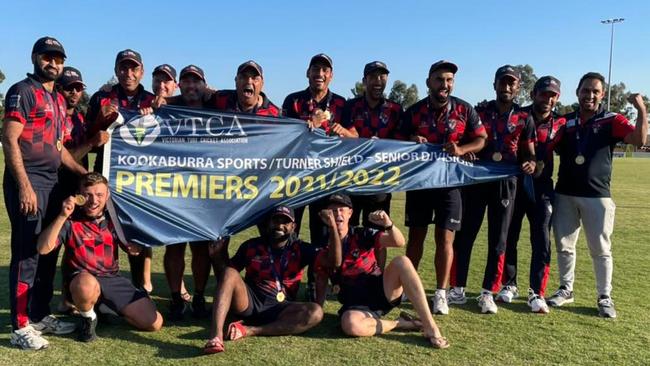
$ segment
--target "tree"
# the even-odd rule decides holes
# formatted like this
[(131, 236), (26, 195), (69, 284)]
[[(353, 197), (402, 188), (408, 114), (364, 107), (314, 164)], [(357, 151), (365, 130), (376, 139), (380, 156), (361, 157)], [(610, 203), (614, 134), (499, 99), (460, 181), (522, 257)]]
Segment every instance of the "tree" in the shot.
[(361, 82), (357, 82), (356, 81), (355, 86), (351, 91), (353, 95), (353, 98), (355, 98), (363, 96), (365, 93), (365, 85)]
[(533, 67), (528, 64), (523, 65), (517, 65), (513, 67), (518, 70), (521, 76), (520, 85), (520, 91), (519, 95), (515, 98), (515, 102), (522, 106), (532, 103), (532, 99), (530, 98), (530, 94), (534, 87), (535, 82), (539, 79), (534, 72)]
[[(634, 108), (628, 105), (627, 98), (631, 93), (626, 91), (626, 85), (622, 82), (611, 85), (611, 103), (609, 109), (610, 111), (623, 114), (629, 119)], [(604, 90), (605, 96), (602, 101), (603, 105), (607, 107), (608, 101), (608, 85), (604, 84)]]
[(407, 87), (405, 83), (397, 79), (393, 84), (393, 85), (389, 94), (388, 98), (402, 105), (403, 108), (405, 109), (416, 103), (419, 99), (417, 86), (414, 83)]
[(569, 105), (564, 105), (560, 102), (558, 101), (555, 107), (555, 111), (559, 116), (564, 115), (572, 112), (578, 109), (579, 106), (577, 102)]

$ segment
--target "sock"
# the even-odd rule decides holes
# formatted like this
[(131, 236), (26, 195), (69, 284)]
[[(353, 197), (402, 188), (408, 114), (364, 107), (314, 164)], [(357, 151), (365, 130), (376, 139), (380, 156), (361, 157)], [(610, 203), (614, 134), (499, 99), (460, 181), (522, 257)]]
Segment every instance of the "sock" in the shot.
[(446, 289), (440, 288), (436, 290), (436, 294), (437, 293), (441, 294), (441, 296), (446, 297), (446, 291), (447, 293)]
[(94, 309), (91, 308), (89, 311), (79, 311), (80, 315), (86, 318), (90, 318), (91, 320), (95, 320), (97, 317), (96, 312), (95, 314)]

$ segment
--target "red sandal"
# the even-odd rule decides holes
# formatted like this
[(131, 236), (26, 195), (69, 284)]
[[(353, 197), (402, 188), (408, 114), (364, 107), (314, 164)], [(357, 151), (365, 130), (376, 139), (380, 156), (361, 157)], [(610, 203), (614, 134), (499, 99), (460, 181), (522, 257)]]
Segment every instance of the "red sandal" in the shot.
[(233, 341), (235, 341), (244, 338), (247, 334), (245, 326), (243, 325), (243, 321), (239, 321), (233, 322), (229, 324), (227, 332), (227, 339)]
[(224, 352), (225, 350), (223, 342), (219, 337), (215, 337), (209, 340), (208, 340), (203, 349), (203, 353), (206, 354), (212, 354)]

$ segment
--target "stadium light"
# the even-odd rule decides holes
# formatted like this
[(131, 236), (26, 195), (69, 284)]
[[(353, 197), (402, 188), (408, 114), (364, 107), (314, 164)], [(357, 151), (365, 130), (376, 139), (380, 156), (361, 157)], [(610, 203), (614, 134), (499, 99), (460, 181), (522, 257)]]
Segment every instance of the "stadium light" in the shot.
[(610, 109), (611, 103), (611, 80), (612, 58), (613, 51), (614, 31), (614, 26), (616, 23), (620, 23), (624, 21), (624, 18), (613, 18), (611, 19), (601, 20), (601, 23), (606, 25), (611, 24), (611, 28), (610, 51), (609, 61), (608, 84), (608, 110)]

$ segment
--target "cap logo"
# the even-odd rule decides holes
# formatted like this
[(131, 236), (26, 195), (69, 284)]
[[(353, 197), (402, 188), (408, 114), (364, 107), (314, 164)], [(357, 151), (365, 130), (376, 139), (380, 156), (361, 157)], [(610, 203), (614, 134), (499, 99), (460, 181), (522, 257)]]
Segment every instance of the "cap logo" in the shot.
[(71, 77), (79, 77), (78, 73), (74, 72), (76, 71), (69, 70), (65, 70), (67, 71), (63, 74), (66, 76)]
[(53, 45), (60, 46), (62, 45), (57, 41), (54, 39), (49, 38), (45, 40), (45, 43), (49, 45)]
[(135, 57), (135, 54), (133, 52), (129, 51), (125, 51), (123, 52), (122, 53), (122, 57), (128, 56), (132, 56)]

